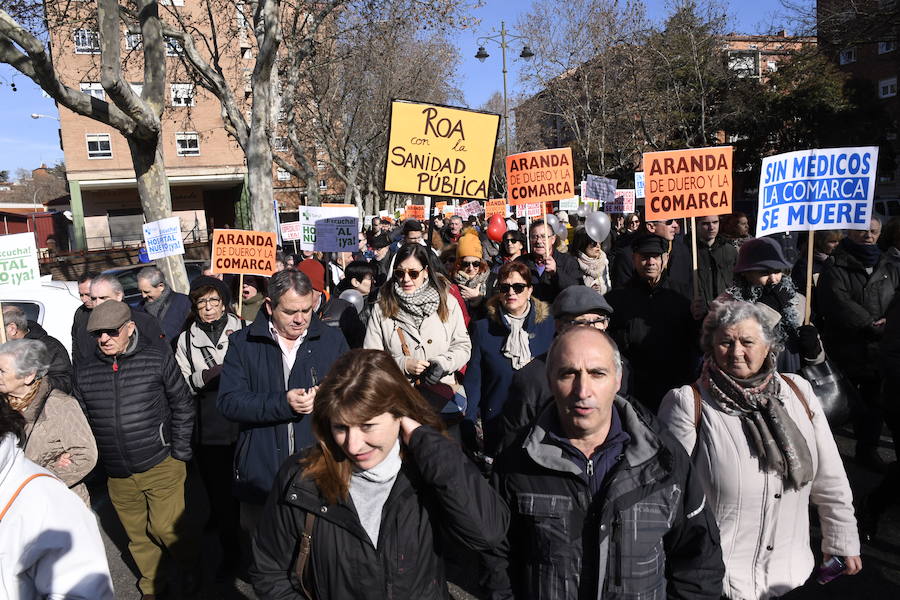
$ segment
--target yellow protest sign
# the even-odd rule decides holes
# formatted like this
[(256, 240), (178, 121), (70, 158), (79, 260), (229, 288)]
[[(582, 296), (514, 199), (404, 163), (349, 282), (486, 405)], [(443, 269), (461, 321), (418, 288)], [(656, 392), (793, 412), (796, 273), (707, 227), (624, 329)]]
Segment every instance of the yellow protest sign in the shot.
[(275, 271), (275, 257), (277, 242), (276, 234), (271, 232), (228, 229), (215, 229), (213, 235), (211, 269), (214, 274), (251, 274), (265, 276), (272, 276)]
[(391, 105), (391, 120), (385, 176), (385, 191), (392, 192), (444, 196), (485, 200), (488, 196), (488, 190), (500, 117), (496, 114), (403, 100), (394, 100)]

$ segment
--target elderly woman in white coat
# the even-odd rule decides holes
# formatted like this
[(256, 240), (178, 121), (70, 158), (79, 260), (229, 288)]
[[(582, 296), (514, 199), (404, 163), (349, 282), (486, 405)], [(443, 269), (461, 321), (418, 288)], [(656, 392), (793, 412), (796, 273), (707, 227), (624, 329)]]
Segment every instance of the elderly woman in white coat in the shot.
[(408, 244), (400, 247), (395, 257), (392, 276), (381, 288), (378, 302), (369, 321), (363, 348), (384, 350), (390, 353), (402, 371), (441, 415), (450, 432), (458, 436), (458, 426), (466, 409), (465, 391), (457, 379), (457, 372), (467, 364), (471, 351), (471, 343), (459, 304), (448, 292), (448, 281), (437, 271), (432, 253), (420, 244)]
[(779, 374), (774, 364), (779, 345), (771, 323), (759, 305), (736, 301), (713, 304), (703, 324), (701, 343), (705, 356), (701, 377), (693, 384), (670, 391), (663, 400), (658, 416), (688, 451), (706, 486), (706, 493), (719, 525), (726, 572), (722, 596), (731, 600), (760, 600), (782, 595), (804, 583), (815, 567), (810, 545), (808, 510), (811, 503), (816, 507), (821, 524), (824, 561), (838, 555), (846, 561), (846, 575), (861, 570), (860, 547), (849, 484), (833, 436), (810, 384), (799, 376)]

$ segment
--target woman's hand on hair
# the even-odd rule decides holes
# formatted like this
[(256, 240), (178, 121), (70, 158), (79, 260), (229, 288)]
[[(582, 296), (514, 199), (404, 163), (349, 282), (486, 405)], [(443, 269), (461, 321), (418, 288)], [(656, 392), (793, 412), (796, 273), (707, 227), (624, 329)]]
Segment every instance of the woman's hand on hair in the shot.
[(311, 414), (313, 410), (314, 402), (318, 386), (304, 390), (299, 388), (292, 389), (287, 392), (287, 400), (293, 411), (298, 414)]
[(407, 416), (400, 417), (400, 422), (401, 440), (407, 446), (410, 442), (411, 437), (414, 431), (421, 426), (421, 423)]
[(408, 374), (413, 375), (419, 375), (424, 372), (430, 363), (428, 361), (420, 360), (412, 358), (406, 358), (405, 363), (405, 369)]

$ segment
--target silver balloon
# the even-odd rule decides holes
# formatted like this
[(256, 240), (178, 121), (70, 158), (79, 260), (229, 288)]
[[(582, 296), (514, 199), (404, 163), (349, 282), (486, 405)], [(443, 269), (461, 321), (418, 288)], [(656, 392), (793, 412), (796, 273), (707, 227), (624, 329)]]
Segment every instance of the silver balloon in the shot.
[(555, 230), (556, 236), (565, 238), (568, 234), (568, 231), (564, 223), (560, 221), (558, 226)]
[(550, 213), (545, 215), (545, 221), (547, 225), (548, 225), (553, 232), (556, 232), (560, 223), (559, 218), (554, 214)]
[(507, 230), (510, 231), (517, 231), (518, 229), (518, 225), (516, 221), (512, 219), (508, 219), (506, 220)]
[(339, 298), (348, 302), (354, 306), (358, 313), (361, 313), (364, 307), (364, 302), (363, 295), (355, 289), (348, 289), (340, 294)]
[(580, 217), (586, 217), (588, 213), (588, 209), (587, 205), (583, 204), (581, 204), (577, 207), (576, 214)]
[(595, 211), (588, 214), (585, 221), (585, 229), (589, 237), (596, 242), (602, 243), (609, 235), (611, 225), (610, 220), (607, 214), (599, 211)]

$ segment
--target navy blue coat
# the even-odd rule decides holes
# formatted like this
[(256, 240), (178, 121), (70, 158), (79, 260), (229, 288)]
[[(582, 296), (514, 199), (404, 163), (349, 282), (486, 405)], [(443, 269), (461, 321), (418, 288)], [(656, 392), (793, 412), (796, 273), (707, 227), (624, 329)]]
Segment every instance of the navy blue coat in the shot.
[[(165, 309), (161, 319), (157, 319), (161, 330), (170, 343), (174, 345), (183, 330), (189, 314), (192, 308), (190, 299), (187, 295), (173, 291), (169, 294), (168, 305)], [(146, 301), (142, 299), (138, 306), (134, 309), (147, 313), (146, 306)]]
[[(488, 317), (474, 322), (471, 327), (472, 350), (464, 381), (468, 403), (465, 420), (473, 421), (481, 414), (486, 447), (493, 433), (508, 397), (508, 393), (515, 372), (510, 359), (503, 355), (501, 350), (509, 334), (509, 328), (501, 315), (502, 311), (498, 305), (498, 299), (494, 297), (487, 301)], [(524, 326), (529, 335), (529, 344), (532, 356), (539, 356), (548, 350), (555, 333), (555, 325), (549, 313), (549, 307), (539, 300), (531, 299), (532, 307)]]
[[(282, 464), (289, 456), (314, 444), (311, 426), (311, 416), (295, 414), (287, 402), (281, 347), (270, 335), (268, 314), (261, 312), (251, 325), (232, 334), (223, 365), (217, 407), (224, 417), (240, 424), (234, 467), (234, 492), (240, 500), (263, 504)], [(289, 376), (288, 389), (309, 388), (321, 383), (335, 360), (350, 348), (339, 329), (326, 326), (317, 317), (313, 316)], [(293, 445), (290, 441), (289, 428), (293, 429)]]

